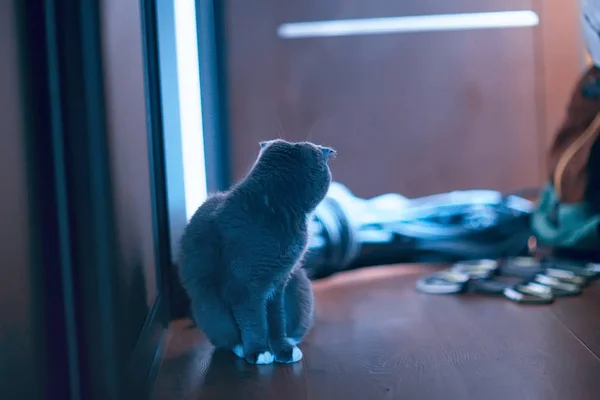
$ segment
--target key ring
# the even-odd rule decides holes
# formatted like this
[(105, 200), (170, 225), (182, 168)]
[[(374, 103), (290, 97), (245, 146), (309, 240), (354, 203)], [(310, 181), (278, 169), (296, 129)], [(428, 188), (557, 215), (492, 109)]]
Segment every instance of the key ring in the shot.
[(554, 301), (554, 297), (552, 291), (549, 287), (533, 282), (529, 282), (524, 284), (519, 284), (513, 287), (507, 288), (504, 291), (504, 296), (510, 300), (522, 304), (549, 304)]
[(544, 275), (558, 279), (564, 282), (571, 283), (580, 286), (585, 286), (589, 283), (589, 279), (585, 276), (579, 275), (576, 272), (557, 268), (545, 268)]
[(495, 273), (497, 269), (499, 264), (496, 260), (486, 259), (481, 260), (473, 260), (457, 262), (450, 267), (451, 271), (468, 275), (472, 278), (479, 279), (488, 278)]
[(595, 279), (600, 278), (600, 264), (571, 262), (570, 261), (550, 259), (546, 261), (548, 271), (549, 270), (558, 270), (571, 272), (574, 275), (579, 276), (585, 278), (588, 282)]
[(558, 278), (544, 274), (539, 274), (535, 277), (534, 281), (550, 288), (553, 295), (558, 297), (573, 296), (578, 295), (582, 293), (581, 287), (578, 285), (564, 281)]
[(454, 294), (464, 292), (467, 284), (471, 278), (468, 274), (450, 270), (443, 270), (424, 277), (417, 280), (416, 285), (416, 289), (424, 293), (433, 294)]
[(519, 277), (525, 279), (532, 279), (537, 273), (541, 273), (544, 269), (540, 261), (532, 257), (513, 257), (511, 258), (507, 258), (501, 261), (498, 270), (498, 274), (506, 276)]

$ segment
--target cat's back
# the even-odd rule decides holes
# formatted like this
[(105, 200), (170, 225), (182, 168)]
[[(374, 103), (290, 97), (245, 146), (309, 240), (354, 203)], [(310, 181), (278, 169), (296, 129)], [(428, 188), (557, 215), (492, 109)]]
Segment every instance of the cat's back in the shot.
[(209, 230), (215, 228), (215, 220), (225, 200), (226, 194), (224, 193), (216, 193), (210, 195), (207, 199), (196, 211), (186, 227), (182, 240), (182, 244), (187, 244), (187, 242), (194, 239), (198, 235), (200, 235)]
[(219, 227), (216, 221), (227, 195), (226, 193), (216, 193), (210, 195), (204, 203), (199, 207), (190, 220), (185, 229), (180, 242), (180, 269), (183, 274), (190, 273), (196, 273), (200, 265), (205, 271), (209, 269), (219, 261), (220, 237)]

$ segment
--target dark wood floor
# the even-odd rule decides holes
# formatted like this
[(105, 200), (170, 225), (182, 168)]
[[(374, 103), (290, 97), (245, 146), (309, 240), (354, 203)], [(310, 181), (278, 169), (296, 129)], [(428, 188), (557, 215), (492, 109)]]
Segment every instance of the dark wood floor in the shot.
[(419, 275), (432, 272), (431, 266), (399, 266), (366, 269), (341, 274), (315, 284), (317, 315), (314, 329), (301, 346), (305, 356), (301, 362), (293, 365), (252, 366), (228, 353), (214, 352), (200, 331), (189, 327), (191, 321), (181, 320), (173, 323), (168, 350), (155, 385), (154, 400), (209, 399), (229, 400), (242, 399), (315, 399), (319, 400), (432, 399), (456, 400), (477, 399), (510, 399), (571, 400), (600, 399), (600, 282), (593, 283), (580, 297), (559, 299), (551, 306), (521, 306), (499, 298), (479, 296), (441, 296), (420, 294), (414, 290), (414, 282)]

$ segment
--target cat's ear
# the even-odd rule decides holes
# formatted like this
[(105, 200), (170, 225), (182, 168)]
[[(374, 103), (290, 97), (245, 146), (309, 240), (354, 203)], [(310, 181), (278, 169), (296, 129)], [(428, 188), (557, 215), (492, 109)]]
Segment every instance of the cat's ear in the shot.
[(261, 141), (260, 143), (259, 141), (260, 148), (263, 149), (268, 145), (268, 142), (266, 141)]
[(336, 158), (334, 157), (338, 154), (337, 153), (334, 149), (326, 147), (320, 146), (320, 148), (322, 152), (325, 157), (325, 159)]

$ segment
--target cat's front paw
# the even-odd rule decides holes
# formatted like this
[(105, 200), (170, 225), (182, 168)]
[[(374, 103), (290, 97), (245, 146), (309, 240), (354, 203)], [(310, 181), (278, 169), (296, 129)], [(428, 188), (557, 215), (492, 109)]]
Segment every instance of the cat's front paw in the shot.
[(270, 364), (274, 362), (275, 357), (270, 351), (266, 350), (260, 350), (248, 352), (245, 356), (246, 361), (252, 364), (262, 365), (266, 364)]
[(285, 342), (280, 344), (274, 348), (275, 356), (275, 361), (279, 363), (294, 363), (299, 361), (303, 358), (303, 354), (301, 350), (297, 346), (293, 345), (288, 342)]

